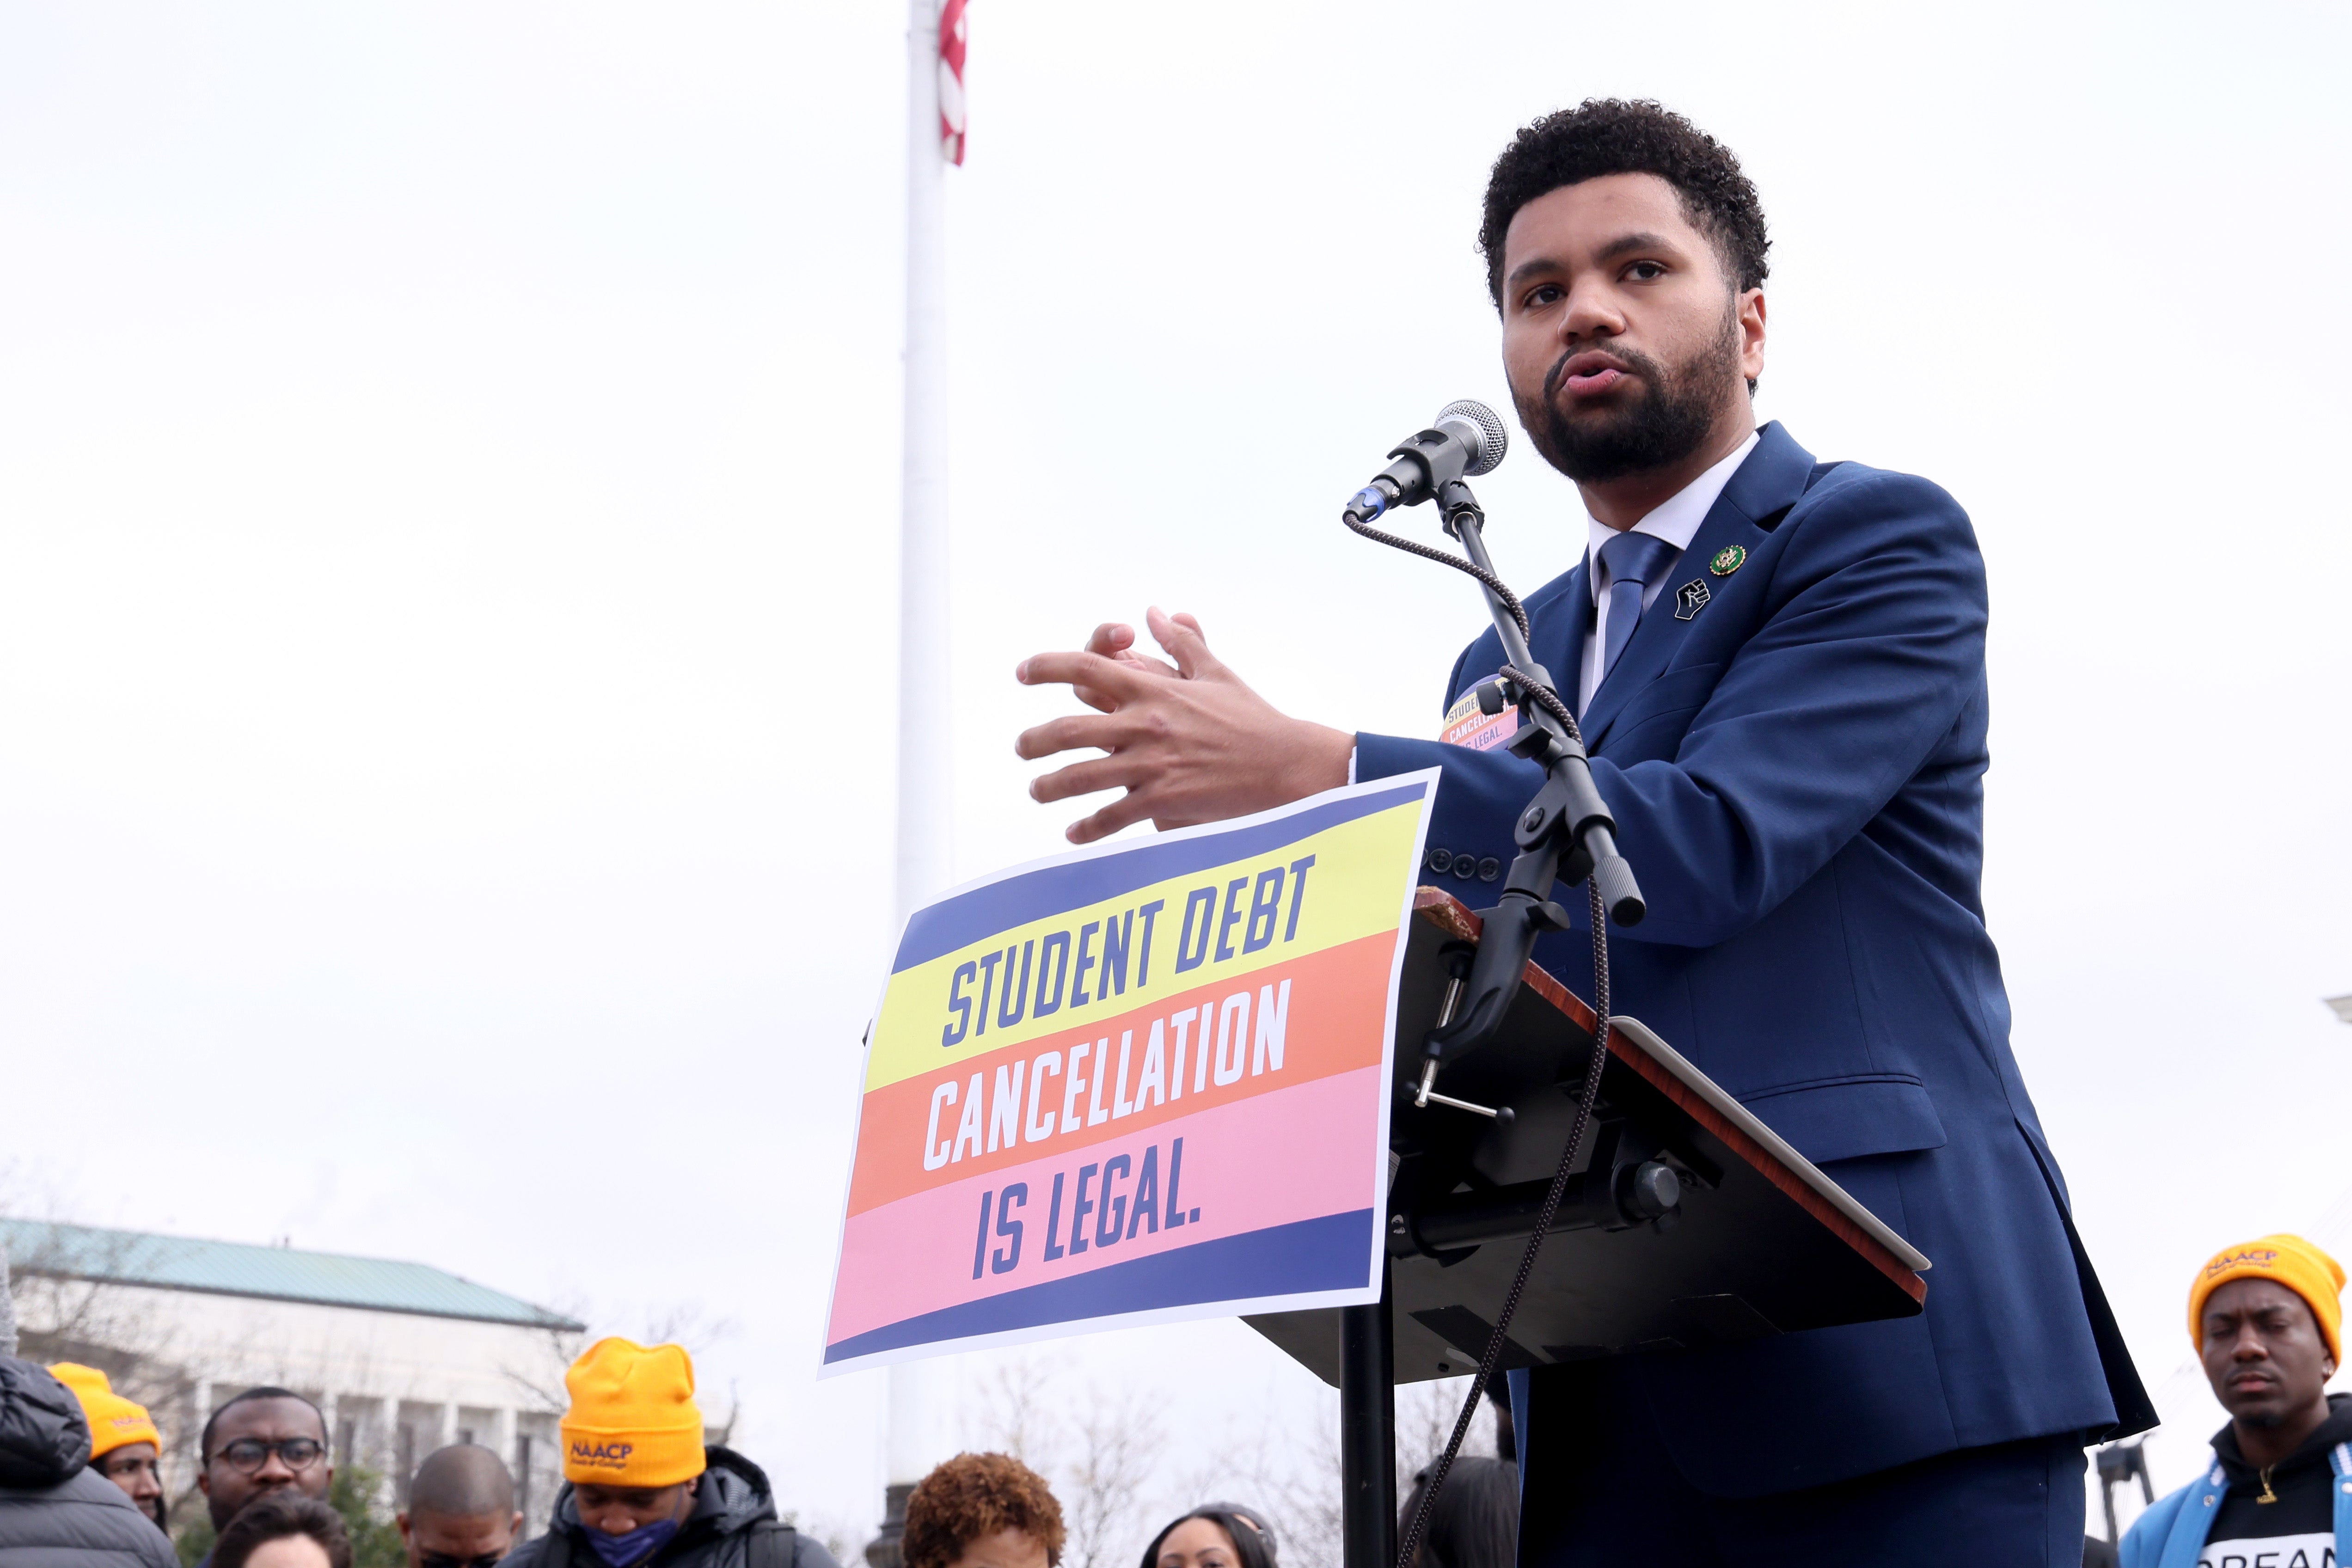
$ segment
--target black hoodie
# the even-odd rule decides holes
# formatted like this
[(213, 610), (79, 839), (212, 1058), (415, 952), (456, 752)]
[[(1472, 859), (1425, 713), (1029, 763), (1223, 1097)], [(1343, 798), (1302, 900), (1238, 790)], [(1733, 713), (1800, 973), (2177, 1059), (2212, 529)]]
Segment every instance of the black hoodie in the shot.
[[(2330, 1415), (2295, 1450), (2270, 1468), (2266, 1489), (2263, 1471), (2244, 1461), (2232, 1425), (2222, 1428), (2211, 1444), (2230, 1486), (2206, 1538), (2210, 1543), (2334, 1532), (2332, 1476), (2328, 1455), (2336, 1445), (2352, 1441), (2352, 1394), (2329, 1395)], [(2260, 1501), (2267, 1489), (2275, 1500)]]
[[(824, 1546), (780, 1521), (768, 1479), (758, 1466), (728, 1447), (712, 1446), (706, 1450), (707, 1468), (692, 1510), (676, 1537), (658, 1552), (629, 1568), (839, 1568)], [(604, 1568), (604, 1560), (595, 1554), (578, 1515), (572, 1486), (567, 1482), (556, 1496), (547, 1533), (515, 1549), (500, 1568)]]
[(91, 1444), (87, 1422), (76, 1395), (43, 1367), (19, 1359), (0, 1357), (0, 1562), (37, 1563), (53, 1568), (177, 1568), (177, 1556), (170, 1542), (118, 1486), (86, 1468)]

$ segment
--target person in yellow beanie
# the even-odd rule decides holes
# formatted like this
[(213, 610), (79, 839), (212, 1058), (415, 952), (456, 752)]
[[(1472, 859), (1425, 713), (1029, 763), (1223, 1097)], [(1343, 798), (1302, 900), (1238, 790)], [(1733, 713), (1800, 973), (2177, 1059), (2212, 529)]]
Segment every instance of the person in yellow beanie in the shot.
[(168, 1532), (166, 1504), (160, 1472), (161, 1435), (147, 1409), (115, 1393), (105, 1372), (79, 1363), (60, 1363), (49, 1366), (50, 1373), (74, 1393), (84, 1413), (93, 1438), (89, 1467), (125, 1492), (141, 1512)]
[(724, 1446), (708, 1443), (690, 1358), (678, 1344), (646, 1346), (614, 1336), (592, 1345), (565, 1373), (571, 1405), (561, 1421), (564, 1486), (558, 1494), (547, 1532), (516, 1549), (501, 1568), (839, 1568), (825, 1549), (781, 1521), (767, 1476), (758, 1466)]
[(2352, 1552), (2352, 1395), (2328, 1395), (2325, 1386), (2340, 1363), (2344, 1267), (2302, 1237), (2278, 1233), (2221, 1250), (2201, 1268), (2189, 1288), (2189, 1329), (2212, 1390), (2231, 1419), (2212, 1439), (2215, 1463), (2200, 1479), (2151, 1505), (2126, 1535), (2119, 1554), (2122, 1568), (2169, 1568), (2203, 1563), (2308, 1563), (2344, 1562)]

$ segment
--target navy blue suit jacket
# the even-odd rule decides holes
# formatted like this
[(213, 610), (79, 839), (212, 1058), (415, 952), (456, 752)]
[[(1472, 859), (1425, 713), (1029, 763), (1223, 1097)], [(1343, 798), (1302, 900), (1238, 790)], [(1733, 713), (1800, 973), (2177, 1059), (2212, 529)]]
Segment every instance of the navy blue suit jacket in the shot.
[[(1775, 423), (1732, 477), (1582, 718), (1593, 773), (1649, 905), (1643, 924), (1612, 931), (1615, 1011), (1641, 1018), (1933, 1260), (1925, 1314), (1685, 1354), (1633, 1358), (1625, 1381), (1651, 1404), (1677, 1465), (1706, 1492), (1748, 1497), (1837, 1480), (1954, 1449), (2063, 1432), (2140, 1428), (2154, 1419), (2066, 1212), (2064, 1188), (2009, 1046), (2010, 1010), (1979, 898), (1988, 716), (1985, 573), (1968, 517), (1948, 494), (1924, 479), (1850, 463), (1820, 465)], [(1454, 873), (1433, 879), (1475, 906), (1493, 901), (1475, 863), (1513, 857), (1512, 822), (1541, 784), (1538, 769), (1508, 754), (1365, 733), (1357, 740), (1360, 779), (1443, 766), (1428, 844), (1453, 851)], [(1583, 563), (1528, 598), (1533, 652), (1571, 698), (1593, 607)], [(1590, 928), (1545, 937), (1538, 961), (1581, 992), (1591, 983)], [(1448, 683), (1447, 703), (1502, 662), (1492, 630), (1465, 649)], [(1696, 580), (1709, 596), (1686, 620), (1676, 614), (1679, 590)], [(1546, 1420), (1540, 1375), (1529, 1413), (1531, 1444)], [(1725, 576), (1709, 564), (1734, 544), (1747, 559)]]

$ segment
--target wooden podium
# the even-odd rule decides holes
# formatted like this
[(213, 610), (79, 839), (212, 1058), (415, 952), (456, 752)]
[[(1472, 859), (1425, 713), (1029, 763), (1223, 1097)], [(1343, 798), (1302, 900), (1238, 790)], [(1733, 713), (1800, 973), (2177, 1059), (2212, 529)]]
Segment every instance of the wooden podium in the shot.
[[(1727, 1343), (1782, 1332), (1919, 1313), (1928, 1261), (1639, 1021), (1616, 1017), (1596, 1109), (1570, 1183), (1510, 1328), (1501, 1369)], [(1255, 1316), (1247, 1322), (1342, 1393), (1349, 1568), (1391, 1568), (1394, 1559), (1393, 1384), (1475, 1372), (1569, 1136), (1592, 1053), (1595, 1015), (1584, 1001), (1531, 962), (1496, 1039), (1443, 1072), (1435, 1089), (1449, 1099), (1512, 1113), (1507, 1120), (1415, 1099), (1423, 1038), (1437, 1022), (1449, 981), (1479, 940), (1480, 918), (1443, 890), (1418, 889), (1399, 999), (1391, 1121), (1388, 1298), (1379, 1306)]]

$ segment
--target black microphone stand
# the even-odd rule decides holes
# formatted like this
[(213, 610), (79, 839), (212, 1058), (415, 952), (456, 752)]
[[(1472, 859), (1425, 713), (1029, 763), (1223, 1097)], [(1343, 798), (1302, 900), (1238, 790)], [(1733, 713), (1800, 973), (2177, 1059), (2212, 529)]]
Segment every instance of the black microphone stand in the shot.
[(1482, 913), (1483, 931), (1465, 988), (1441, 1026), (1426, 1037), (1421, 1087), (1425, 1095), (1443, 1062), (1475, 1050), (1493, 1037), (1518, 988), (1535, 942), (1543, 931), (1570, 929), (1568, 912), (1550, 897), (1555, 884), (1592, 879), (1610, 918), (1624, 927), (1638, 924), (1647, 910), (1630, 866), (1615, 848), (1612, 817), (1592, 782), (1585, 747), (1549, 672), (1531, 655), (1522, 626), (1523, 610), (1495, 591), (1496, 574), (1482, 537), (1484, 513), (1466, 482), (1457, 478), (1441, 486), (1436, 495), (1444, 528), (1475, 566), (1505, 655), (1505, 675), (1478, 688), (1481, 710), (1494, 715), (1516, 704), (1522, 726), (1507, 744), (1510, 751), (1544, 767), (1547, 781), (1515, 824), (1516, 855), (1496, 907)]
[[(1591, 880), (1597, 1027), (1577, 1113), (1524, 1254), (1449, 1441), (1429, 1471), (1421, 1506), (1398, 1542), (1393, 1494), (1392, 1300), (1383, 1256), (1381, 1298), (1376, 1305), (1340, 1309), (1344, 1568), (1412, 1568), (1435, 1500), (1486, 1386), (1496, 1372), (1513, 1313), (1570, 1182), (1573, 1159), (1594, 1113), (1609, 1034), (1610, 1006), (1605, 920), (1634, 926), (1647, 912), (1631, 868), (1615, 848), (1613, 818), (1593, 784), (1580, 731), (1548, 671), (1531, 656), (1525, 609), (1496, 574), (1482, 537), (1484, 516), (1446, 436), (1433, 428), (1389, 454), (1403, 461), (1358, 494), (1341, 516), (1347, 527), (1366, 537), (1452, 566), (1479, 579), (1505, 653), (1504, 668), (1478, 688), (1479, 706), (1490, 716), (1516, 705), (1521, 722), (1507, 749), (1544, 768), (1545, 783), (1515, 824), (1516, 855), (1496, 907), (1480, 912), (1483, 926), (1474, 959), (1448, 988), (1436, 1027), (1427, 1034), (1414, 1104), (1438, 1102), (1508, 1120), (1508, 1107), (1483, 1108), (1433, 1092), (1439, 1068), (1491, 1042), (1505, 1020), (1539, 934), (1570, 927), (1568, 913), (1550, 897), (1557, 883)], [(1461, 558), (1371, 527), (1391, 505), (1434, 495), (1445, 531), (1464, 547)]]

